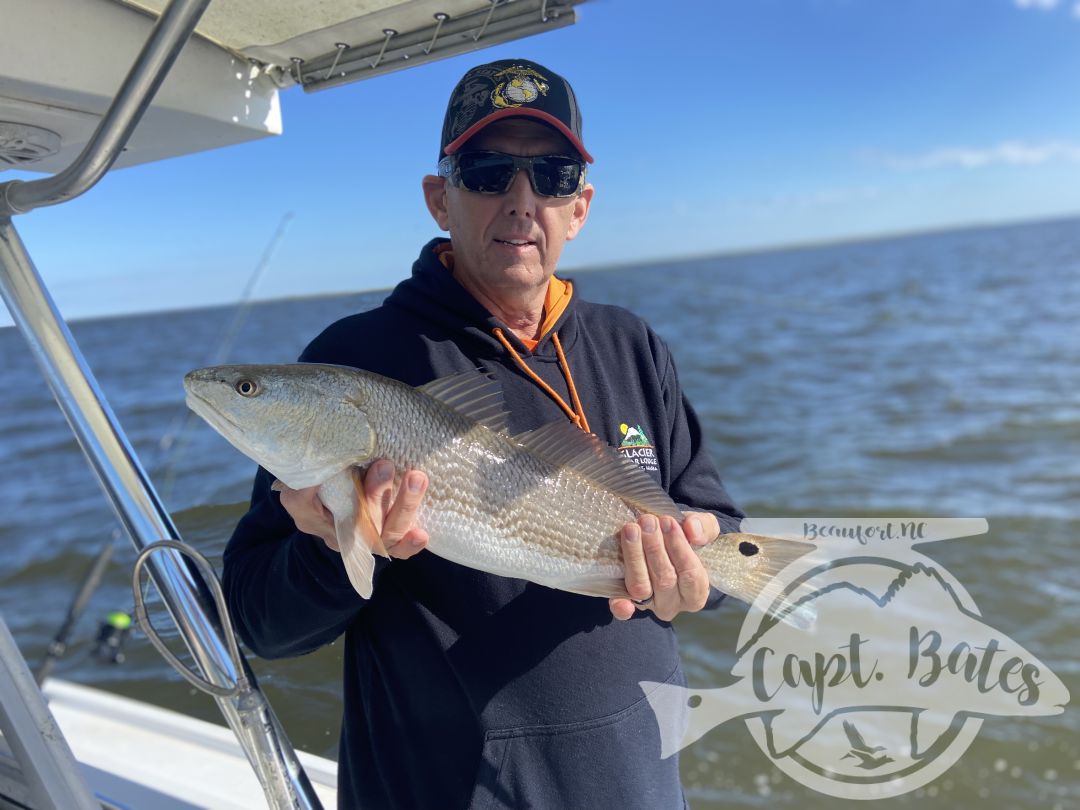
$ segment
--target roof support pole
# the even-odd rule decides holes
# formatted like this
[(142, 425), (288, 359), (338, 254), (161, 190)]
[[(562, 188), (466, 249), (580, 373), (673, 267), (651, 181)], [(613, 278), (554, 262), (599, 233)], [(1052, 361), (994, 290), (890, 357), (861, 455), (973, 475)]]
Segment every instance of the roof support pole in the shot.
[[(180, 535), (137, 458), (31, 260), (10, 218), (0, 218), (0, 293), (36, 359), (82, 449), (125, 530), (138, 551), (159, 539), (180, 539)], [(272, 710), (248, 672), (251, 688), (235, 697), (218, 699), (218, 704), (245, 751), (266, 792), (270, 808), (322, 808)], [(209, 680), (223, 686), (232, 686), (238, 675), (227, 651), (213, 604), (197, 572), (192, 571), (176, 551), (160, 551), (148, 560), (149, 571), (187, 646)]]
[[(0, 292), (122, 525), (138, 551), (160, 539), (181, 539), (168, 513), (151, 484), (31, 260), (10, 215), (66, 201), (90, 189), (115, 161), (210, 0), (171, 0), (86, 149), (67, 170), (49, 178), (27, 182), (15, 181), (0, 185)], [(251, 687), (234, 697), (218, 699), (219, 707), (244, 749), (272, 808), (321, 808), (321, 804), (269, 705), (247, 672)], [(239, 675), (227, 652), (214, 606), (201, 578), (176, 551), (162, 551), (148, 561), (149, 572), (190, 651), (210, 682), (231, 687)]]

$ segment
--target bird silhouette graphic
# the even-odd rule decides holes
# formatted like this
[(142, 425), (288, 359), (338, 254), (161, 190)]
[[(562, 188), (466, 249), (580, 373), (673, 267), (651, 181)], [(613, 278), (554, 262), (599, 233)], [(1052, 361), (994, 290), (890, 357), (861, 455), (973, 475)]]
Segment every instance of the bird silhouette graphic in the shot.
[(875, 769), (895, 760), (887, 755), (873, 756), (880, 751), (884, 751), (886, 746), (869, 746), (853, 722), (844, 720), (843, 725), (844, 731), (852, 747), (850, 751), (840, 759), (855, 758), (860, 760), (856, 767), (868, 770)]

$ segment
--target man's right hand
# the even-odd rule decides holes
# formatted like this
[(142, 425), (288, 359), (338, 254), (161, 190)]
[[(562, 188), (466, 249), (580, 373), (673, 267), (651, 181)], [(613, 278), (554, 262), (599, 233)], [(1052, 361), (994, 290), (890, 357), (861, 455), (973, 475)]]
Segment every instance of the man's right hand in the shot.
[[(390, 556), (399, 559), (407, 559), (425, 548), (428, 541), (427, 533), (415, 525), (415, 516), (428, 483), (427, 476), (419, 470), (407, 471), (396, 494), (394, 490), (394, 465), (388, 459), (382, 459), (370, 465), (364, 478), (363, 489), (367, 510)], [(279, 490), (281, 504), (290, 515), (301, 532), (319, 537), (333, 550), (340, 551), (336, 538), (333, 516), (318, 497), (318, 486), (294, 490), (277, 481), (274, 488)]]

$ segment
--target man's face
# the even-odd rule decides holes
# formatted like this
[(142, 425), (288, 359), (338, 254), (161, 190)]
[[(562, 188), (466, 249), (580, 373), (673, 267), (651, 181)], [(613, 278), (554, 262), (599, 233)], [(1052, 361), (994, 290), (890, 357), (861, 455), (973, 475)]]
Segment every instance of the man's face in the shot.
[[(585, 222), (593, 192), (590, 184), (575, 198), (542, 197), (534, 192), (527, 171), (520, 170), (506, 193), (495, 195), (474, 193), (451, 185), (442, 178), (430, 176), (424, 179), (425, 197), (432, 215), (440, 227), (449, 231), (453, 243), (455, 275), (467, 288), (475, 285), (488, 295), (517, 294), (545, 286), (556, 267), (565, 241), (575, 237)], [(508, 118), (490, 124), (469, 141), (461, 151), (489, 150), (522, 156), (575, 153), (568, 141), (556, 131), (538, 122), (525, 118)]]

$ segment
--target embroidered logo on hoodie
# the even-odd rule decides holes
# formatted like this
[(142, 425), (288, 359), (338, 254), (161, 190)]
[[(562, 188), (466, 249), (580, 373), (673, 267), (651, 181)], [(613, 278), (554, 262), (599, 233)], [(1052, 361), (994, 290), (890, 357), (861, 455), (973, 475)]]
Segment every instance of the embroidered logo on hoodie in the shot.
[(620, 432), (623, 437), (622, 441), (618, 449), (621, 454), (630, 459), (646, 470), (653, 472), (659, 471), (658, 462), (654, 446), (650, 441), (641, 425), (632, 426), (622, 422), (620, 426)]

